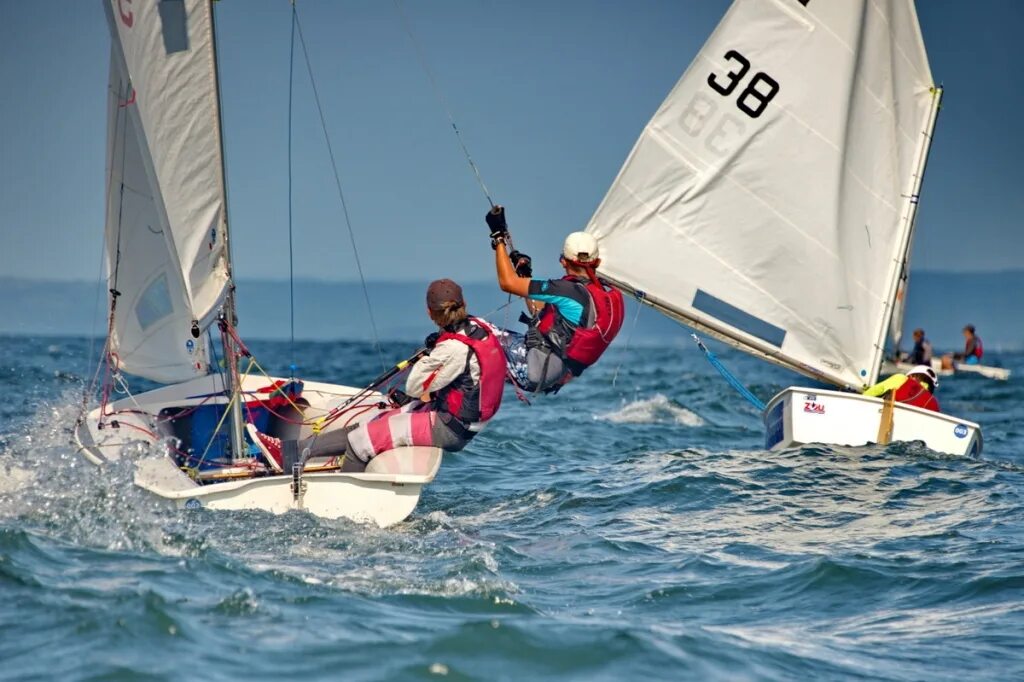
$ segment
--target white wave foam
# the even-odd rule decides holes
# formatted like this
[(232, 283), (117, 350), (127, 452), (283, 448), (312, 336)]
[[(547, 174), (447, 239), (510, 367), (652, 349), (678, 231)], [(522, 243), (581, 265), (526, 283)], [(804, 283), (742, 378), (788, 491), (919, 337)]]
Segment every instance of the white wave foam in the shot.
[(637, 400), (624, 405), (620, 410), (597, 415), (596, 419), (617, 423), (649, 424), (666, 423), (673, 423), (690, 427), (702, 427), (706, 422), (701, 416), (682, 406), (662, 394), (656, 394), (649, 398)]
[(132, 459), (148, 452), (147, 448), (129, 445), (124, 463), (98, 468), (88, 462), (71, 446), (69, 437), (79, 413), (80, 395), (77, 389), (71, 389), (51, 401), (40, 402), (35, 414), (17, 425), (17, 432), (0, 435), (0, 475), (5, 479), (0, 488), (0, 520), (17, 519), (25, 525), (72, 542), (116, 550), (161, 547), (163, 535), (161, 526), (163, 506), (132, 484)]
[(35, 479), (35, 473), (28, 469), (21, 468), (14, 466), (10, 466), (7, 468), (0, 468), (0, 495), (11, 494), (33, 483)]

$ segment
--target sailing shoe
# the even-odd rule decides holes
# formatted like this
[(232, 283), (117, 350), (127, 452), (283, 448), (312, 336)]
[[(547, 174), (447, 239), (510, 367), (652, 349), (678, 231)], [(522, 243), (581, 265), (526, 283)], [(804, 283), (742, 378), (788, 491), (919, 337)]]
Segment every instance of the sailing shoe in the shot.
[(257, 446), (266, 461), (275, 471), (279, 472), (283, 471), (282, 464), (282, 449), (281, 440), (258, 431), (254, 424), (246, 423), (246, 430), (254, 444)]

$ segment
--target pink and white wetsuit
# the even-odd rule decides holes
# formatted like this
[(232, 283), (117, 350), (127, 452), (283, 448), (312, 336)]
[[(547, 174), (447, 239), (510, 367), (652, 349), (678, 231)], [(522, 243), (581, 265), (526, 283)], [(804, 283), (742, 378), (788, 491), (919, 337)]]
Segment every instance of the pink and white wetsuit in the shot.
[(461, 450), (499, 409), (506, 371), (505, 356), (498, 340), (487, 325), (470, 317), (466, 322), (442, 334), (435, 347), (412, 367), (406, 383), (406, 393), (413, 396), (433, 395), (431, 402), (414, 401), (400, 408), (387, 411), (348, 432), (346, 453), (364, 464), (381, 452), (404, 446), (435, 446), (451, 452)]

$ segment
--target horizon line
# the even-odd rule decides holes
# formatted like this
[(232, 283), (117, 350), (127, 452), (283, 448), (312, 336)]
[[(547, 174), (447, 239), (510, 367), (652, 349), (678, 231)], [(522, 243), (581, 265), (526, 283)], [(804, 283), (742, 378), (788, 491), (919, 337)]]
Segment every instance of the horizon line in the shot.
[[(911, 269), (911, 275), (952, 275), (956, 276), (975, 275), (1024, 274), (1024, 267), (1016, 267), (987, 270), (963, 270)], [(89, 280), (80, 278), (40, 278), (17, 275), (8, 275), (0, 274), (0, 281), (13, 281), (29, 283), (74, 284), (90, 285), (105, 282), (106, 278)], [(361, 285), (360, 279), (328, 279), (317, 277), (298, 277), (292, 281), (331, 285)], [(421, 284), (431, 281), (425, 278), (421, 279), (395, 278), (393, 279), (366, 279), (367, 284)], [(286, 278), (256, 277), (245, 277), (235, 279), (237, 283), (256, 282), (278, 284), (287, 284), (290, 280)], [(495, 284), (495, 279), (476, 280), (478, 279), (462, 280), (464, 285)]]

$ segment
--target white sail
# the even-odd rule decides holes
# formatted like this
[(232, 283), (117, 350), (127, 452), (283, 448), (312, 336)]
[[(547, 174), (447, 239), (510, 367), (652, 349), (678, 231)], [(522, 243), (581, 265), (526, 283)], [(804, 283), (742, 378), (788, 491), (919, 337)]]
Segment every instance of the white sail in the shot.
[(908, 291), (908, 272), (903, 272), (900, 277), (897, 287), (897, 292), (894, 300), (891, 320), (889, 325), (888, 338), (890, 343), (889, 350), (894, 354), (900, 351), (900, 347), (902, 339), (904, 319), (906, 310), (906, 298)]
[(909, 242), (918, 184), (937, 100), (912, 0), (736, 0), (689, 68), (650, 121), (587, 228), (601, 242), (602, 273), (667, 314), (750, 352), (819, 380), (857, 388), (876, 380), (897, 283)]
[(176, 0), (168, 2), (136, 2), (105, 0), (112, 41), (108, 118), (108, 172), (106, 238), (110, 288), (118, 292), (110, 345), (123, 371), (166, 383), (183, 380), (208, 372), (205, 343), (194, 335), (212, 322), (226, 294), (230, 278), (226, 244), (226, 207), (210, 0)]

